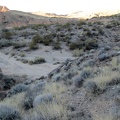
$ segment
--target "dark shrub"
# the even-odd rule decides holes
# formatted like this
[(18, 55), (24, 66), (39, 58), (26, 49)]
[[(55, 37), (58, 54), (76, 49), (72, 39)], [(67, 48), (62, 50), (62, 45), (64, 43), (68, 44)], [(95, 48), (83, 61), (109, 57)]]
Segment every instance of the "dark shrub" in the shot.
[(37, 44), (34, 40), (32, 40), (29, 45), (29, 49), (38, 49), (38, 45)]
[(17, 85), (11, 88), (11, 90), (10, 90), (8, 95), (11, 96), (19, 93), (24, 92), (28, 90), (28, 86), (24, 84), (17, 84)]
[(32, 60), (30, 61), (29, 62), (30, 65), (34, 64), (38, 64), (45, 63), (47, 61), (43, 58), (39, 58), (37, 56), (33, 62)]
[(98, 94), (100, 90), (96, 84), (96, 83), (92, 81), (87, 81), (89, 82), (85, 82), (84, 87), (86, 91), (87, 92), (93, 94)]
[(3, 37), (6, 39), (11, 39), (13, 34), (9, 31), (4, 32), (6, 31), (3, 32)]
[(43, 41), (43, 39), (37, 34), (33, 37), (33, 41), (36, 43), (42, 43)]
[(75, 86), (76, 87), (81, 87), (83, 84), (84, 80), (79, 74), (77, 77), (76, 75), (73, 79), (73, 83)]
[(0, 69), (0, 81), (2, 79), (3, 75), (1, 68)]

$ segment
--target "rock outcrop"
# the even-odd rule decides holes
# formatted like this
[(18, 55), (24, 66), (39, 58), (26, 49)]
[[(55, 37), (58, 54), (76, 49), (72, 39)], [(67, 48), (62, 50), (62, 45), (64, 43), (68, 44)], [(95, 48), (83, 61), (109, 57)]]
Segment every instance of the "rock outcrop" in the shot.
[(5, 6), (0, 6), (0, 12), (5, 12), (10, 10)]

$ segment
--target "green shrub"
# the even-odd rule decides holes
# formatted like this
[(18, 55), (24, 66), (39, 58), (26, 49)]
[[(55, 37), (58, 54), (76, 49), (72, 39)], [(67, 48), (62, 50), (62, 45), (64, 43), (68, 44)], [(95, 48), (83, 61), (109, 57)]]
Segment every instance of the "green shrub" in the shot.
[(33, 37), (33, 41), (37, 43), (42, 43), (43, 41), (43, 39), (37, 34)]
[(90, 40), (86, 40), (85, 43), (85, 50), (88, 50), (93, 49), (98, 47), (97, 40), (88, 39)]
[(9, 31), (3, 31), (3, 37), (6, 39), (11, 39), (13, 34)]
[(79, 42), (75, 43), (70, 43), (69, 48), (70, 50), (81, 49), (84, 47), (83, 44), (83, 42)]
[(43, 58), (36, 57), (34, 61), (32, 61), (32, 60), (28, 62), (30, 65), (34, 64), (38, 64), (45, 63), (47, 61)]
[(37, 44), (34, 40), (32, 40), (29, 45), (29, 49), (38, 49), (38, 45)]
[(46, 45), (50, 45), (50, 43), (51, 43), (53, 38), (52, 34), (51, 34), (44, 36), (43, 40), (43, 44)]
[(53, 44), (53, 49), (58, 50), (61, 48), (60, 43), (58, 42), (54, 43)]
[(47, 46), (48, 45), (50, 45), (51, 41), (50, 39), (44, 39), (43, 44)]
[(76, 43), (72, 43), (69, 45), (69, 49), (72, 50), (76, 49), (77, 46)]
[(16, 49), (23, 47), (27, 46), (26, 45), (25, 43), (13, 43), (13, 48)]
[(85, 25), (86, 24), (85, 20), (81, 20), (76, 24), (79, 26)]

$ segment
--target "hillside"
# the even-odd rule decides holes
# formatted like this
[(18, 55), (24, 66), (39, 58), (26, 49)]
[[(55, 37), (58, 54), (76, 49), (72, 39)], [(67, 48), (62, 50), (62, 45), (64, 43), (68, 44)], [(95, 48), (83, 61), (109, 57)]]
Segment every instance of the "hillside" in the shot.
[[(120, 20), (120, 14), (108, 16), (100, 16), (89, 19), (77, 19), (77, 21), (72, 19), (64, 19), (68, 22), (64, 24), (46, 24), (46, 20), (44, 24), (38, 24), (12, 28), (13, 29), (2, 29), (0, 32), (0, 97), (0, 119), (3, 120), (120, 120)], [(24, 13), (16, 11), (8, 11), (8, 12), (3, 13), (7, 15), (9, 13), (14, 16), (19, 15), (14, 19), (18, 20), (18, 16), (22, 14), (21, 22), (25, 16), (27, 16), (26, 20), (31, 19), (31, 13)], [(34, 15), (34, 19), (40, 19), (38, 16)], [(50, 18), (53, 20), (59, 20), (61, 19), (55, 18)], [(47, 17), (40, 17), (43, 19), (47, 20)]]
[(3, 28), (9, 28), (16, 27), (25, 26), (33, 24), (52, 24), (56, 23), (60, 24), (64, 24), (68, 22), (73, 21), (75, 20), (76, 22), (76, 19), (70, 18), (70, 19), (59, 16), (59, 17), (57, 16), (56, 18), (56, 14), (54, 17), (50, 15), (49, 16), (46, 12), (46, 16), (45, 14), (40, 14), (36, 15), (31, 13), (28, 13), (20, 11), (12, 10), (11, 10), (4, 12), (0, 12), (0, 26)]
[(34, 24), (53, 24), (57, 23), (60, 24), (64, 24), (68, 22), (78, 21), (80, 19), (89, 19), (94, 17), (98, 17), (114, 15), (120, 13), (120, 10), (106, 11), (96, 11), (90, 12), (78, 11), (70, 14), (62, 15), (58, 15), (54, 13), (35, 12), (31, 12), (31, 13), (13, 10), (9, 10), (8, 8), (4, 6), (0, 6), (0, 28), (10, 28), (17, 27), (26, 26)]

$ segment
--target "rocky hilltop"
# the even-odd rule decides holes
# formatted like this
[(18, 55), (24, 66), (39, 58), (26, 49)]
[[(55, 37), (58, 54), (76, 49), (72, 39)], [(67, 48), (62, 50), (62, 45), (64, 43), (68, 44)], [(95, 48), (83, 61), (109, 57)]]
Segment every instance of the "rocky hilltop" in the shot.
[(0, 12), (5, 12), (10, 10), (5, 6), (0, 6)]

